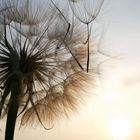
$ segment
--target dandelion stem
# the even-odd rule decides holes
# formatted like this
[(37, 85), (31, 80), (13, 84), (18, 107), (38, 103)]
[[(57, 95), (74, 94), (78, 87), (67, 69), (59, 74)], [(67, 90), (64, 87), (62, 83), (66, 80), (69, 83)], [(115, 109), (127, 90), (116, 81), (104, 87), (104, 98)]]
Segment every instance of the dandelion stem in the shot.
[(5, 140), (13, 140), (14, 136), (15, 127), (17, 115), (18, 109), (19, 105), (18, 107), (17, 101), (13, 100), (15, 99), (13, 98), (10, 104), (7, 117), (6, 127), (5, 136)]
[[(7, 86), (8, 90), (10, 87), (11, 91), (11, 94), (9, 102), (9, 105), (7, 117), (6, 127), (5, 136), (5, 140), (13, 140), (14, 136), (14, 134), (16, 122), (17, 115), (19, 106), (19, 95), (21, 94), (22, 90), (22, 85), (21, 83), (22, 81), (19, 75), (15, 74), (16, 75), (11, 76), (11, 78), (9, 78), (7, 84), (8, 82)], [(16, 81), (12, 83), (11, 82), (11, 81)]]

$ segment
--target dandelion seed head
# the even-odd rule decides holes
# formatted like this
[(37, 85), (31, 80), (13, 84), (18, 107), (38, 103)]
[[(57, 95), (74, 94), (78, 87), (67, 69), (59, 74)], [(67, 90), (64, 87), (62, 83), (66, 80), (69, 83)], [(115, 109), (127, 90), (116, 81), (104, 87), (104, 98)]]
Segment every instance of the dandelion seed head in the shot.
[[(6, 117), (10, 105), (10, 101), (14, 98), (17, 102), (19, 107), (17, 117), (21, 115), (21, 126), (28, 124), (35, 125), (39, 122), (43, 127), (46, 126), (50, 127), (58, 120), (65, 117), (68, 118), (72, 113), (77, 111), (80, 105), (88, 95), (88, 88), (93, 87), (95, 73), (91, 64), (88, 74), (86, 71), (87, 52), (86, 44), (87, 36), (86, 31), (79, 21), (75, 17), (71, 20), (69, 20), (64, 16), (72, 13), (72, 9), (65, 10), (61, 7), (59, 10), (59, 5), (51, 0), (46, 2), (48, 6), (45, 10), (38, 5), (37, 1), (34, 2), (33, 0), (21, 2), (21, 3), (17, 0), (10, 0), (5, 2), (2, 0), (6, 9), (2, 11), (0, 21), (1, 26), (0, 31), (1, 31), (0, 38), (0, 82), (1, 90), (0, 101), (0, 117)], [(20, 86), (20, 93), (17, 89), (16, 86)], [(94, 49), (91, 49), (90, 55), (92, 55)], [(16, 88), (16, 92), (16, 97), (13, 93)], [(77, 3), (80, 1), (72, 1), (71, 2)], [(64, 10), (66, 14), (63, 14)]]

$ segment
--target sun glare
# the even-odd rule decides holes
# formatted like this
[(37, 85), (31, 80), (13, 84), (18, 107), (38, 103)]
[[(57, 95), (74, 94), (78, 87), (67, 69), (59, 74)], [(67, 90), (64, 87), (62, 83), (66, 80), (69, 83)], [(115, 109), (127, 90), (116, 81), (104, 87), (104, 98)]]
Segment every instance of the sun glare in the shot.
[(110, 131), (113, 137), (118, 140), (123, 140), (130, 135), (131, 129), (131, 125), (129, 121), (125, 118), (114, 118), (110, 120)]

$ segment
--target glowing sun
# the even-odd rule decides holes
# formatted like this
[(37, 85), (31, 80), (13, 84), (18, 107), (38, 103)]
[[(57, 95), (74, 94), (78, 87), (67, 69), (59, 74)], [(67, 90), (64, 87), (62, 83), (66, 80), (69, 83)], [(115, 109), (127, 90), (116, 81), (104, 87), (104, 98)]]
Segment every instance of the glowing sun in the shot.
[(117, 139), (122, 140), (124, 139), (130, 134), (131, 130), (131, 125), (129, 121), (127, 119), (123, 118), (114, 118), (110, 120), (110, 131), (113, 137)]

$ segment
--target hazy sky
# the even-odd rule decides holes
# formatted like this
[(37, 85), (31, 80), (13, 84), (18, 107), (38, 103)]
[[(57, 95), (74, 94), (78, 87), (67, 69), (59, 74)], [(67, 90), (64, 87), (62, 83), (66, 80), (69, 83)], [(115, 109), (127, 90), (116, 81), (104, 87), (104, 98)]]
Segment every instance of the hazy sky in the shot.
[[(140, 139), (140, 1), (136, 0), (106, 0), (102, 11), (101, 17), (103, 17), (103, 21), (107, 22), (107, 26), (101, 46), (104, 51), (120, 56), (118, 58), (111, 60), (103, 64), (102, 82), (102, 86), (101, 93), (92, 96), (88, 103), (83, 106), (77, 115), (72, 116), (72, 118), (68, 120), (63, 121), (57, 125), (50, 131), (45, 131), (41, 128), (35, 129), (31, 129), (27, 128), (23, 130), (19, 131), (17, 130), (15, 134), (15, 140), (74, 140), (136, 140)], [(112, 131), (114, 122), (118, 123), (118, 128), (113, 129), (124, 129), (129, 128), (128, 132), (122, 131), (122, 133), (129, 133), (125, 135), (128, 136), (127, 137), (115, 136)], [(122, 126), (119, 126), (120, 122)]]

